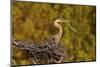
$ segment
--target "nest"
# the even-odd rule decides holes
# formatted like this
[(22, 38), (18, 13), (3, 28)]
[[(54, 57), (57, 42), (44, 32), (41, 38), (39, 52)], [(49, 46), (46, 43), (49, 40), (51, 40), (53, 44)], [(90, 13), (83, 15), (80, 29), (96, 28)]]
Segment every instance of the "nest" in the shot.
[(13, 40), (13, 44), (17, 47), (27, 52), (30, 60), (34, 63), (32, 64), (47, 64), (58, 63), (62, 63), (66, 60), (64, 60), (66, 56), (66, 54), (65, 54), (63, 45), (61, 43), (57, 44), (56, 44), (54, 40), (48, 41), (50, 40), (45, 40), (43, 41), (39, 44), (34, 44), (33, 42), (25, 41)]

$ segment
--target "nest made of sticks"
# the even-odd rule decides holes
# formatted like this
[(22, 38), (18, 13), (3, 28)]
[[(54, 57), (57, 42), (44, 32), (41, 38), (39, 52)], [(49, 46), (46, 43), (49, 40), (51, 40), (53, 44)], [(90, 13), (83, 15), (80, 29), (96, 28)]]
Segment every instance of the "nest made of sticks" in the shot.
[(46, 64), (59, 63), (63, 63), (65, 60), (66, 55), (64, 51), (64, 47), (63, 44), (59, 43), (60, 44), (56, 44), (54, 40), (49, 41), (47, 40), (42, 41), (40, 44), (35, 44), (32, 42), (26, 41), (14, 40), (12, 41), (15, 46), (27, 52), (28, 55), (30, 60), (34, 63), (31, 64)]

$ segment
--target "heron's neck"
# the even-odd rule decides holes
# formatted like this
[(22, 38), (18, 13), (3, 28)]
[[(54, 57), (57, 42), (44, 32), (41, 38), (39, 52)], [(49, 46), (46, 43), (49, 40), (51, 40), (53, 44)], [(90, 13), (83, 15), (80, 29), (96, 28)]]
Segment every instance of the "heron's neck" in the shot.
[(62, 34), (62, 26), (60, 24), (58, 28), (59, 30), (59, 31), (57, 35), (58, 35), (59, 39), (61, 38)]
[(59, 32), (56, 34), (55, 39), (56, 37), (56, 42), (59, 43), (62, 36), (62, 31), (63, 33), (62, 28), (63, 27), (59, 24), (56, 24), (58, 25), (54, 25), (59, 29)]

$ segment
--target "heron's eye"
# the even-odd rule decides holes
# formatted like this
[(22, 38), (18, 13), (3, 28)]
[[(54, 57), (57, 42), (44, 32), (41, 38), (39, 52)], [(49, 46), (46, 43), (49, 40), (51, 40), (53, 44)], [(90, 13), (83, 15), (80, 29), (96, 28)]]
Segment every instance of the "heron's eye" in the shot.
[(58, 22), (58, 24), (61, 24), (61, 22)]

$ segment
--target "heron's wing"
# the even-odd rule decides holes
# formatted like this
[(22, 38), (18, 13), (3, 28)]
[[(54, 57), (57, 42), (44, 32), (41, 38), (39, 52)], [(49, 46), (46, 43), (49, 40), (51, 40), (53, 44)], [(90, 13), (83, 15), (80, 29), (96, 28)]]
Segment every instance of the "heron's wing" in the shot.
[(51, 45), (56, 44), (55, 35), (52, 36), (47, 39), (48, 44)]

